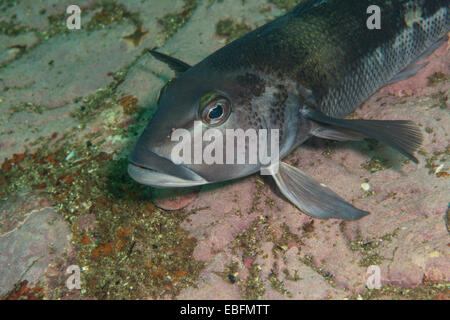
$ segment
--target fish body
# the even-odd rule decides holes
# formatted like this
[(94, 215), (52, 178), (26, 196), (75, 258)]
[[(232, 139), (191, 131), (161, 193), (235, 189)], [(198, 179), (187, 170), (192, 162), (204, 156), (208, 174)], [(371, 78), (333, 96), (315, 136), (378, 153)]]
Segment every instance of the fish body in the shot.
[[(419, 129), (409, 121), (375, 121), (342, 119), (380, 88), (390, 83), (405, 79), (417, 72), (424, 65), (415, 65), (421, 58), (429, 54), (441, 44), (450, 30), (449, 8), (450, 0), (306, 0), (285, 15), (253, 31), (222, 48), (192, 67), (176, 59), (154, 52), (154, 56), (176, 67), (179, 74), (163, 91), (158, 102), (158, 110), (139, 140), (130, 158), (129, 174), (139, 182), (159, 187), (176, 187), (203, 184), (233, 179), (252, 174), (261, 169), (262, 164), (174, 164), (170, 155), (176, 144), (169, 135), (176, 128), (183, 128), (195, 135), (195, 121), (203, 121), (204, 128), (213, 127), (225, 133), (226, 129), (277, 129), (279, 133), (280, 160), (312, 136), (337, 140), (358, 140), (365, 137), (375, 138), (395, 148), (414, 161), (413, 153), (420, 146), (421, 136)], [(281, 163), (280, 171), (272, 174), (283, 194), (303, 211), (319, 218), (357, 219), (368, 213), (351, 206), (334, 193), (308, 177), (297, 168)], [(367, 22), (375, 5), (379, 10), (379, 28), (370, 28)], [(211, 119), (210, 115), (218, 115), (219, 119)]]

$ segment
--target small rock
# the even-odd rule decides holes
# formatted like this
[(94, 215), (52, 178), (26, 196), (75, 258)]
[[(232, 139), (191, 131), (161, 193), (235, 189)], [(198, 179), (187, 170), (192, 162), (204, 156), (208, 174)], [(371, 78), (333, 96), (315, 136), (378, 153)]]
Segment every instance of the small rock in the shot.
[(364, 191), (369, 191), (370, 189), (370, 185), (367, 183), (363, 183), (362, 182), (361, 187)]
[(177, 210), (181, 209), (185, 207), (194, 201), (198, 197), (199, 187), (195, 188), (171, 189), (154, 189), (153, 194), (154, 198), (153, 201), (156, 206), (162, 209), (167, 210)]
[(69, 251), (70, 247), (70, 232), (68, 226), (61, 217), (51, 208), (45, 208), (30, 213), (19, 227), (0, 237), (0, 281), (0, 296), (11, 290), (17, 282), (25, 280), (31, 283), (35, 283), (39, 281), (45, 273), (48, 267), (56, 258)]

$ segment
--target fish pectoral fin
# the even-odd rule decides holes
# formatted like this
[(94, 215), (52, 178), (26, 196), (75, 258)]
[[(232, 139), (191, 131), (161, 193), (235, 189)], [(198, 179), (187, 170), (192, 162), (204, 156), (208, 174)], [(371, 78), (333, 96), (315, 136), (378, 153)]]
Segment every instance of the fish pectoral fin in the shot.
[(422, 140), (422, 134), (419, 128), (414, 122), (406, 120), (368, 120), (338, 119), (327, 116), (317, 110), (309, 109), (303, 109), (302, 112), (305, 117), (316, 122), (318, 124), (325, 124), (325, 125), (355, 132), (366, 137), (375, 139), (388, 145), (397, 150), (416, 163), (418, 163), (417, 158), (412, 154), (421, 146)]
[(363, 139), (366, 137), (356, 132), (353, 132), (348, 130), (330, 126), (331, 125), (313, 123), (315, 124), (310, 133), (315, 136), (320, 138), (339, 141), (358, 141)]
[(304, 212), (314, 217), (323, 219), (334, 218), (348, 220), (357, 220), (370, 213), (356, 208), (344, 200), (338, 195), (331, 190), (308, 176), (299, 169), (280, 161), (279, 170), (273, 174), (274, 180), (283, 194), (296, 206)]
[(147, 52), (149, 53), (158, 60), (164, 63), (166, 63), (175, 73), (177, 77), (192, 67), (190, 65), (178, 59), (165, 54), (159, 52), (155, 50), (156, 48), (152, 49), (148, 49)]

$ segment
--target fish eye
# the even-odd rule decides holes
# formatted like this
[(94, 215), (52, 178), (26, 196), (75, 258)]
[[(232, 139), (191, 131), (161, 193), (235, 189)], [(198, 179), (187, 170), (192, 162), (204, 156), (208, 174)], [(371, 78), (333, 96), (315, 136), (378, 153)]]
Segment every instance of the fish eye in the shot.
[(204, 95), (200, 100), (200, 117), (202, 121), (206, 124), (210, 126), (217, 126), (225, 122), (229, 116), (231, 111), (230, 104), (229, 100), (225, 97), (215, 93)]

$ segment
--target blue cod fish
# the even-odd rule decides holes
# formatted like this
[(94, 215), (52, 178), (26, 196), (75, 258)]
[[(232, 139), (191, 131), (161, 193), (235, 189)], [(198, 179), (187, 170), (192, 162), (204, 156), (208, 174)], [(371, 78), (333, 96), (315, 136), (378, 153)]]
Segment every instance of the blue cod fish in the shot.
[[(383, 86), (408, 78), (418, 72), (425, 65), (417, 63), (445, 41), (449, 30), (449, 0), (305, 0), (281, 17), (228, 44), (193, 66), (175, 58), (153, 50), (148, 50), (154, 57), (166, 63), (175, 71), (176, 75), (160, 92), (157, 111), (139, 139), (129, 159), (128, 174), (139, 183), (161, 188), (194, 186), (239, 178), (253, 174), (262, 168), (263, 164), (175, 164), (171, 159), (171, 152), (177, 142), (171, 140), (171, 132), (176, 128), (183, 128), (194, 134), (194, 123), (202, 122), (203, 127), (217, 129), (225, 134), (225, 129), (279, 129), (279, 158), (283, 158), (312, 136), (340, 141), (372, 138), (388, 145), (415, 162), (414, 152), (420, 147), (422, 140), (421, 131), (413, 122), (406, 120), (391, 121), (343, 119)], [(355, 208), (330, 189), (311, 178), (299, 169), (280, 161), (278, 170), (273, 172), (273, 177), (282, 194), (301, 210), (314, 217), (356, 220), (369, 213)], [(380, 28), (368, 28), (368, 8), (375, 5), (380, 9)]]

